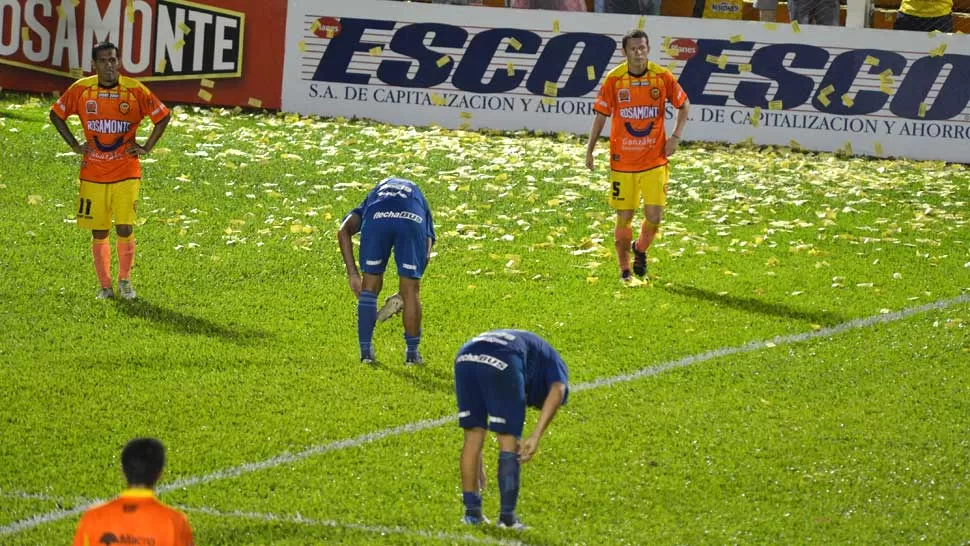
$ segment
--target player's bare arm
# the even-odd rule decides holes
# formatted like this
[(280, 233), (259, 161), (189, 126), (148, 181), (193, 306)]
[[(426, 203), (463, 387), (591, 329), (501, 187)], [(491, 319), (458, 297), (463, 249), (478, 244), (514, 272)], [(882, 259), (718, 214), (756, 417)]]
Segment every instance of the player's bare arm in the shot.
[(665, 143), (665, 155), (668, 157), (675, 153), (681, 139), (684, 128), (688, 119), (689, 108), (690, 104), (689, 100), (685, 99), (683, 104), (678, 110), (678, 112), (675, 127), (671, 136)]
[(537, 450), (540, 440), (546, 429), (556, 414), (565, 397), (566, 385), (561, 382), (556, 382), (552, 384), (549, 393), (544, 400), (540, 415), (532, 434), (521, 443), (519, 450), (519, 461), (523, 463), (530, 461)]
[(134, 139), (128, 149), (129, 155), (141, 156), (149, 154), (164, 133), (171, 118), (171, 113), (156, 123), (149, 137), (143, 145), (139, 145)]
[(58, 117), (52, 110), (49, 115), (52, 124), (56, 129), (62, 138), (74, 152), (82, 156), (86, 154), (88, 150), (88, 147), (86, 141), (82, 143), (78, 142), (65, 121)]
[(361, 279), (354, 255), (352, 237), (361, 231), (361, 217), (356, 214), (350, 214), (343, 222), (338, 232), (338, 242), (345, 265), (351, 290), (354, 292), (355, 296), (359, 297), (361, 288)]
[(594, 166), (594, 161), (593, 154), (597, 142), (608, 117), (596, 112), (591, 129), (587, 146), (586, 161), (586, 165), (589, 170), (593, 170)]

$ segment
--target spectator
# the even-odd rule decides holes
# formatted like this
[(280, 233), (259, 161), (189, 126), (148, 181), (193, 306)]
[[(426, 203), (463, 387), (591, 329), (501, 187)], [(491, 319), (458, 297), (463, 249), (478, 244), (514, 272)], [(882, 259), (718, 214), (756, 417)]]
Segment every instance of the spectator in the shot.
[(800, 24), (810, 24), (832, 26), (840, 26), (840, 4), (839, 0), (788, 0), (789, 21), (796, 21)]
[(952, 14), (953, 0), (902, 0), (893, 28), (899, 30), (910, 30), (927, 32), (935, 30), (947, 33), (953, 33), (953, 18)]
[(605, 0), (604, 4), (605, 12), (614, 13), (636, 14), (649, 15), (660, 15), (661, 0)]
[(586, 0), (512, 0), (509, 7), (515, 8), (552, 10), (565, 11), (587, 11)]

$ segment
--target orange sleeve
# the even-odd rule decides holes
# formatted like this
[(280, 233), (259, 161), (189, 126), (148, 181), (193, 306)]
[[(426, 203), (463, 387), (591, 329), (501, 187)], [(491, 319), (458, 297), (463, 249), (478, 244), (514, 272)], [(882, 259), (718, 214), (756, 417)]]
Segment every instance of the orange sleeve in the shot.
[(51, 107), (56, 116), (63, 120), (78, 113), (77, 108), (77, 104), (79, 99), (79, 95), (83, 92), (84, 88), (76, 82), (65, 91)]
[(682, 107), (687, 99), (686, 94), (672, 73), (668, 71), (664, 73), (666, 97), (670, 103), (678, 109)]
[(597, 98), (593, 106), (593, 110), (605, 116), (610, 117), (614, 108), (614, 100), (615, 94), (613, 90), (615, 78), (608, 76), (601, 87), (601, 88)]
[(165, 104), (145, 86), (141, 85), (138, 88), (138, 98), (141, 111), (151, 119), (153, 123), (158, 123), (164, 118), (169, 115), (169, 110)]

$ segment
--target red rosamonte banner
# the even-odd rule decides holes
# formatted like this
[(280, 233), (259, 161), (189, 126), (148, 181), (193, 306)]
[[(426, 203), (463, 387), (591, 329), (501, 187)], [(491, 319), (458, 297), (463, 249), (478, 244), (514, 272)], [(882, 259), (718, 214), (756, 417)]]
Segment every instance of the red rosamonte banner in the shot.
[(63, 91), (73, 80), (92, 73), (91, 51), (98, 42), (109, 41), (118, 46), (122, 73), (144, 81), (163, 101), (276, 108), (280, 107), (286, 0), (201, 0), (193, 2), (185, 0), (0, 0), (0, 86), (6, 89), (36, 92)]

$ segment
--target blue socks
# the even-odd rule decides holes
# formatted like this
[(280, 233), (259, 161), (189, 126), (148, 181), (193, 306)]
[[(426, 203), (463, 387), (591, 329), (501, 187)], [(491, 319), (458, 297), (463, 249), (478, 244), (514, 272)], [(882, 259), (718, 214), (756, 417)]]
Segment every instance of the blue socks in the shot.
[(498, 468), (498, 482), (500, 493), (500, 514), (505, 517), (514, 519), (514, 514), (518, 498), (520, 481), (520, 466), (517, 453), (511, 452), (501, 451), (499, 455)]
[(463, 501), (465, 508), (465, 515), (480, 518), (482, 517), (482, 499), (480, 493), (470, 492), (463, 492), (462, 495)]
[(415, 336), (409, 336), (405, 331), (404, 337), (406, 344), (407, 348), (406, 357), (410, 359), (413, 358), (417, 358), (419, 355), (419, 346), (421, 338), (421, 331)]
[(372, 340), (377, 318), (377, 294), (370, 291), (362, 290), (359, 297), (357, 309), (358, 313), (358, 337), (360, 348), (361, 358), (369, 357), (373, 356)]

